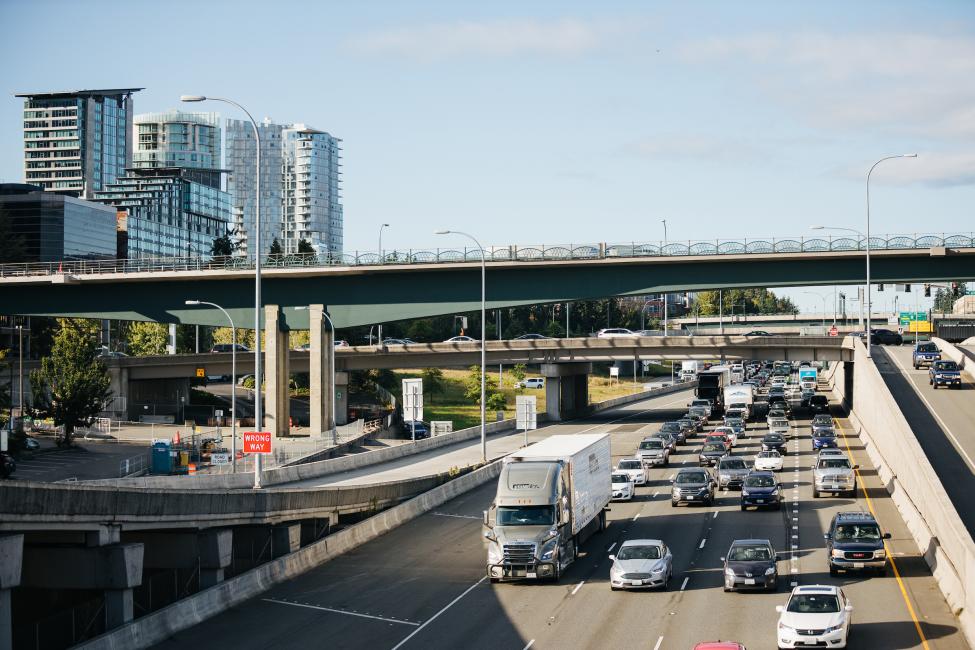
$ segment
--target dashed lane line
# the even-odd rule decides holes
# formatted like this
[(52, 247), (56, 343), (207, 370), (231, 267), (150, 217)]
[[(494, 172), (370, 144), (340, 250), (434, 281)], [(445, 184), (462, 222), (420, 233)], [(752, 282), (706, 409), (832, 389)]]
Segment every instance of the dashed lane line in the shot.
[(262, 598), (263, 601), (279, 604), (305, 608), (369, 619), (412, 626), (420, 626), (421, 624), (417, 622), (410, 621), (355, 612), (344, 610), (330, 608), (322, 606), (269, 598)]

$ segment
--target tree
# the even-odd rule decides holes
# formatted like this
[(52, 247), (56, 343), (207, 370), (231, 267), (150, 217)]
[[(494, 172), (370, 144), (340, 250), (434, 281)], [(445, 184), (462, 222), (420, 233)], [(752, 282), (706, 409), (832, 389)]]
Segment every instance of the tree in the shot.
[(233, 238), (237, 231), (231, 231), (227, 230), (223, 236), (215, 238), (212, 243), (211, 249), (211, 253), (214, 257), (227, 256), (232, 256), (239, 246)]
[(961, 281), (955, 281), (950, 283), (949, 288), (939, 288), (936, 292), (932, 311), (944, 313), (950, 313), (953, 311), (954, 303), (960, 297), (966, 295), (967, 289), (966, 283)]
[(444, 391), (444, 382), (443, 373), (441, 369), (434, 367), (428, 367), (423, 370), (421, 376), (423, 381), (424, 393), (430, 396), (430, 402), (432, 403), (432, 398), (434, 394), (442, 394)]
[(279, 255), (283, 254), (283, 249), (281, 244), (277, 238), (275, 237), (272, 242), (270, 246), (269, 253), (272, 255)]
[[(481, 370), (479, 366), (474, 365), (469, 368), (468, 378), (465, 381), (465, 398), (474, 402), (480, 405), (481, 385)], [(496, 378), (491, 375), (485, 375), (485, 394), (489, 395), (493, 392), (497, 392), (498, 388)]]
[(297, 247), (297, 254), (314, 254), (315, 250), (311, 243), (303, 238), (299, 240)]
[(487, 396), (486, 409), (488, 411), (501, 411), (505, 410), (507, 403), (506, 396), (500, 392), (494, 392)]
[[(230, 327), (216, 327), (212, 333), (212, 343), (229, 344), (233, 343), (233, 333)], [(254, 330), (237, 328), (236, 335), (237, 343), (253, 350), (254, 346)]]
[(165, 324), (150, 322), (133, 322), (129, 324), (126, 337), (128, 353), (133, 356), (150, 356), (167, 354), (168, 328)]
[(62, 441), (66, 444), (70, 444), (75, 427), (89, 426), (111, 397), (110, 377), (107, 369), (96, 356), (95, 338), (90, 324), (61, 319), (61, 329), (55, 338), (50, 357), (42, 359), (40, 369), (32, 371), (30, 375), (34, 411), (43, 417), (52, 417), (56, 426), (63, 426), (64, 434)]
[(517, 381), (519, 382), (524, 380), (526, 376), (526, 365), (522, 363), (514, 365), (510, 371)]

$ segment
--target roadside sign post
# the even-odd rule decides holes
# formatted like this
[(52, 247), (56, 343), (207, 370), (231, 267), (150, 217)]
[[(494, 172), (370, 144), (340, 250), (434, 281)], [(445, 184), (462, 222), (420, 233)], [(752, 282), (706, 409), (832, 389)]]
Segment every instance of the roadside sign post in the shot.
[(524, 432), (524, 445), (528, 447), (528, 430), (533, 430), (537, 429), (537, 398), (533, 395), (518, 395), (516, 398), (516, 429), (522, 429)]
[(402, 379), (402, 386), (404, 418), (408, 412), (411, 418), (411, 439), (415, 443), (415, 425), (418, 420), (423, 420), (423, 382), (422, 378)]
[(837, 337), (838, 335), (838, 329), (834, 324), (829, 330), (829, 336), (832, 337)]

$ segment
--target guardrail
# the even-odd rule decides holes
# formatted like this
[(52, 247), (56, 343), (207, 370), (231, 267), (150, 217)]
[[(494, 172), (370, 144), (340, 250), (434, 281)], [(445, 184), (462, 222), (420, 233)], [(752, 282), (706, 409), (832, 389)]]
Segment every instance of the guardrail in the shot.
[[(861, 251), (866, 249), (866, 239), (850, 237), (801, 237), (756, 238), (614, 243), (555, 244), (491, 246), (482, 252), (488, 261), (520, 262), (617, 258), (668, 257), (711, 255), (764, 254)], [(189, 257), (92, 260), (66, 260), (58, 262), (7, 264), (0, 265), (0, 278), (69, 274), (73, 275), (218, 270), (250, 270), (254, 268), (253, 260), (244, 257), (220, 256), (211, 258)], [(346, 253), (270, 255), (262, 259), (262, 268), (288, 268), (427, 264), (457, 262), (480, 262), (482, 250), (475, 247), (411, 249)], [(961, 233), (876, 235), (870, 238), (870, 250), (930, 249), (934, 247), (975, 248), (975, 232)]]

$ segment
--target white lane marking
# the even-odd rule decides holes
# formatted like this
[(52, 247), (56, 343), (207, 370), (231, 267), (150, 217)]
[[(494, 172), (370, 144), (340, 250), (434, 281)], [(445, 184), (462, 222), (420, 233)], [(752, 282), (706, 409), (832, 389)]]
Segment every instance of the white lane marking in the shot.
[(585, 581), (584, 580), (577, 584), (576, 586), (571, 593), (571, 595), (575, 595), (581, 588), (583, 585)]
[(912, 379), (905, 366), (903, 366), (894, 354), (888, 354), (887, 356), (893, 359), (904, 375), (915, 392), (924, 402), (927, 406), (929, 411), (935, 418), (953, 442), (958, 452), (963, 455), (972, 471), (975, 471), (975, 463), (961, 445), (958, 440), (938, 414), (937, 412)]
[(687, 578), (686, 576), (680, 588), (680, 591), (684, 591), (689, 581), (689, 575)]
[(706, 543), (707, 539), (708, 538), (703, 538), (699, 546), (699, 549), (703, 549)]
[(661, 636), (660, 636), (657, 641), (654, 647), (654, 650), (659, 650), (662, 644), (663, 638), (665, 637)]
[(613, 542), (607, 549), (607, 553), (611, 552), (615, 547), (617, 543), (615, 542)]
[(468, 519), (480, 520), (483, 518), (477, 516), (463, 515), (453, 514), (447, 513), (433, 512), (432, 515), (446, 517)]
[(483, 576), (475, 583), (469, 587), (462, 593), (449, 603), (400, 642), (391, 650), (398, 650), (430, 623), (432, 622), (475, 588), (484, 582), (488, 576)]
[(420, 623), (397, 619), (366, 614), (331, 608), (315, 605), (268, 598), (263, 598), (262, 601), (324, 611), (334, 613), (395, 623), (419, 627)]
[(638, 513), (631, 519), (634, 521), (635, 521), (640, 518), (641, 514), (642, 513)]
[(716, 511), (713, 514), (713, 519), (717, 517), (719, 513), (720, 512)]
[(528, 650), (534, 645), (535, 641), (534, 639), (531, 639), (528, 643), (524, 648), (523, 650)]

